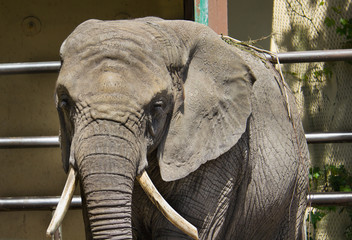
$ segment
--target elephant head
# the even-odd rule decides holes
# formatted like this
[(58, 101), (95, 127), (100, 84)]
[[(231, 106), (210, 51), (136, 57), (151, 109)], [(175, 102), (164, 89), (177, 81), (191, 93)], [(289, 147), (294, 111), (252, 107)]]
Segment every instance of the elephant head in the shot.
[(87, 228), (89, 232), (87, 238), (99, 239), (132, 238), (131, 221), (131, 201), (134, 182), (148, 166), (148, 155), (156, 153), (162, 179), (166, 181), (175, 181), (185, 177), (196, 170), (203, 164), (218, 157), (235, 145), (245, 131), (247, 120), (251, 113), (250, 91), (254, 80), (248, 67), (232, 47), (221, 40), (219, 36), (207, 27), (193, 22), (183, 21), (166, 21), (155, 18), (114, 21), (89, 20), (78, 26), (61, 46), (62, 67), (56, 84), (56, 104), (60, 119), (62, 159), (65, 171), (76, 172), (80, 182)]

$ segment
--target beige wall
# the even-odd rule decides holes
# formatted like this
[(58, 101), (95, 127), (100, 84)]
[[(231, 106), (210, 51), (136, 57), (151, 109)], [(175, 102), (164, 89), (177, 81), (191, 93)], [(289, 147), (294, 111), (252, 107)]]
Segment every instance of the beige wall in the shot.
[[(142, 0), (122, 0), (118, 1), (110, 0), (99, 1), (89, 0), (84, 1), (74, 0), (40, 0), (24, 1), (14, 0), (10, 1), (0, 0), (0, 63), (19, 62), (48, 61), (59, 60), (59, 48), (63, 40), (74, 28), (78, 24), (87, 19), (93, 18), (104, 19), (132, 18), (152, 15), (170, 19), (183, 19), (183, 0), (178, 0), (169, 1), (159, 0), (146, 1)], [(59, 127), (54, 102), (54, 87), (57, 74), (46, 74), (0, 75), (0, 137), (27, 136), (42, 136), (57, 135)], [(59, 148), (44, 148), (26, 149), (0, 149), (0, 197), (60, 195), (65, 181), (65, 175), (62, 169)], [(45, 211), (17, 211), (13, 212), (0, 212), (0, 239), (46, 239), (45, 232), (51, 216), (51, 212)], [(63, 224), (63, 239), (83, 239), (83, 224), (80, 210), (70, 210)], [(34, 16), (35, 26), (28, 26), (27, 21), (29, 16)]]
[[(259, 39), (263, 37), (269, 36), (272, 32), (273, 0), (247, 0), (243, 1), (237, 0), (228, 0), (228, 15), (229, 35), (239, 40), (244, 41)], [(258, 43), (258, 45), (265, 49), (270, 50), (270, 38), (265, 40)]]

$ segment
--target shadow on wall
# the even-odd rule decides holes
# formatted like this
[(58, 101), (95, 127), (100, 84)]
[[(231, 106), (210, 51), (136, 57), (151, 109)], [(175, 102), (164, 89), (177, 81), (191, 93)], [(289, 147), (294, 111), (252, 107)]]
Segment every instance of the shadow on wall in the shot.
[[(347, 132), (352, 130), (352, 113), (349, 111), (351, 100), (349, 92), (352, 88), (352, 83), (348, 79), (352, 72), (351, 64), (346, 62), (333, 62), (331, 63), (313, 63), (287, 64), (283, 66), (283, 70), (286, 76), (288, 83), (295, 94), (302, 109), (303, 121), (306, 132)], [(352, 18), (352, 6), (351, 1), (341, 1), (329, 0), (324, 2), (310, 1), (294, 1), (284, 0), (289, 22), (289, 26), (277, 26), (285, 31), (275, 36), (276, 43), (281, 51), (297, 51), (327, 49), (335, 49), (348, 48), (352, 46), (352, 39), (348, 39), (348, 36), (338, 31), (344, 27), (339, 20)], [(274, 31), (276, 30), (274, 22)]]
[[(329, 63), (311, 63), (289, 64), (283, 65), (283, 70), (287, 81), (295, 95), (303, 117), (304, 128), (306, 132), (352, 132), (352, 113), (351, 109), (352, 99), (350, 95), (352, 88), (351, 75), (352, 77), (352, 64), (347, 62), (333, 62)], [(295, 51), (352, 48), (352, 1), (328, 0), (324, 1), (310, 0), (276, 0), (274, 4), (274, 15), (273, 24), (274, 40), (280, 52)], [(352, 155), (351, 144), (342, 143), (340, 144), (318, 144), (309, 146), (312, 165), (322, 168), (325, 164), (338, 165), (344, 165), (351, 173), (352, 165), (350, 159)], [(332, 235), (336, 239), (345, 239), (344, 233), (346, 225), (350, 224), (350, 219), (345, 216), (345, 224), (335, 225), (336, 220), (332, 215), (325, 219), (324, 229), (319, 230), (317, 234), (324, 234), (324, 239), (331, 239)], [(335, 214), (337, 219), (343, 217), (339, 214)]]

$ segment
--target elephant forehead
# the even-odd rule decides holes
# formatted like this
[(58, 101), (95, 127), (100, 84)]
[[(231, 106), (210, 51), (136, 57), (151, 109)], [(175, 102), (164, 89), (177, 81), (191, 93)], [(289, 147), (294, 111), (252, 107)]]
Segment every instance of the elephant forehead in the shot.
[(171, 94), (172, 90), (172, 80), (167, 69), (160, 69), (157, 72), (145, 66), (126, 66), (122, 69), (115, 67), (112, 69), (103, 64), (91, 67), (83, 62), (75, 66), (70, 67), (66, 69), (65, 65), (60, 73), (57, 83), (57, 86), (61, 85), (65, 87), (73, 99), (76, 100), (79, 95), (87, 95), (97, 98), (101, 98), (105, 95), (110, 96), (130, 96), (130, 98), (134, 98), (139, 104), (144, 105), (150, 102), (153, 97), (161, 93)]
[(88, 92), (92, 95), (93, 101), (98, 100), (103, 100), (106, 104), (113, 103), (121, 104), (130, 101), (134, 102), (136, 106), (144, 107), (150, 103), (154, 98), (160, 94), (172, 94), (172, 84), (169, 75), (161, 75), (146, 71), (140, 74), (135, 74), (134, 69), (131, 70), (122, 75), (119, 73), (109, 73), (105, 72), (100, 74), (97, 78), (93, 80)]
[(90, 20), (79, 25), (62, 44), (60, 51), (61, 56), (64, 58), (75, 56), (86, 59), (90, 57), (98, 55), (100, 56), (105, 55), (110, 57), (119, 59), (123, 55), (122, 57), (130, 57), (136, 55), (141, 55), (138, 57), (148, 56), (152, 56), (156, 49), (154, 48), (158, 48), (158, 53), (163, 52), (163, 48), (158, 47), (159, 43), (156, 39), (154, 35), (144, 23), (133, 21), (106, 21)]
[(147, 27), (141, 23), (135, 22), (132, 24), (129, 22), (106, 22), (93, 20), (84, 23), (73, 32), (62, 45), (61, 51), (63, 63), (57, 83), (57, 85), (64, 85), (73, 96), (83, 92), (90, 94), (98, 92), (105, 93), (121, 91), (125, 92), (132, 92), (141, 95), (139, 98), (143, 102), (152, 97), (154, 93), (162, 91), (171, 84), (164, 80), (171, 79), (167, 69), (168, 65), (165, 61), (165, 48), (160, 47), (158, 42), (153, 35), (143, 28)]

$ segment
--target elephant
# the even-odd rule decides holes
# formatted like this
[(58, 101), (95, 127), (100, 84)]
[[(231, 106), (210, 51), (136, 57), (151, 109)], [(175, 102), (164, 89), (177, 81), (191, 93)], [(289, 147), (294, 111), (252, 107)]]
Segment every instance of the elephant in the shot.
[[(187, 20), (167, 20), (151, 17), (138, 19), (102, 21), (98, 20), (88, 20), (81, 24), (69, 35), (60, 48), (62, 63), (55, 90), (56, 105), (60, 122), (60, 137), (63, 167), (73, 181), (79, 183), (82, 200), (86, 239), (301, 239), (304, 214), (307, 200), (309, 154), (300, 115), (293, 95), (273, 65), (254, 51), (230, 45), (207, 26)], [(163, 198), (187, 223), (196, 228), (196, 237), (184, 232), (167, 218), (161, 204), (155, 200), (150, 201), (140, 180), (142, 175), (147, 176)]]

